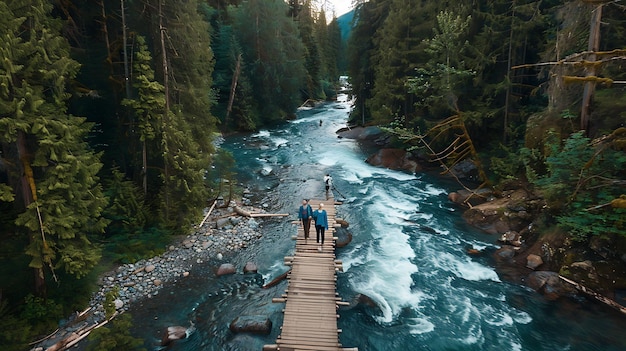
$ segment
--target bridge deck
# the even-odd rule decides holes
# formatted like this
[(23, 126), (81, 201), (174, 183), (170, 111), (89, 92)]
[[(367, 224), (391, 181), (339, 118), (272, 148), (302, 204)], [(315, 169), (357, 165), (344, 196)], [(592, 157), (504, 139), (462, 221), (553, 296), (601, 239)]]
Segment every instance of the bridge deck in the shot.
[(333, 196), (326, 200), (311, 199), (309, 203), (314, 210), (318, 208), (319, 202), (323, 202), (328, 218), (329, 228), (326, 232), (322, 253), (318, 251), (315, 229), (312, 222), (309, 239), (305, 240), (302, 226), (298, 225), (295, 256), (285, 257), (285, 264), (292, 266), (288, 277), (289, 283), (284, 298), (275, 299), (276, 303), (286, 301), (284, 312), (284, 319), (280, 334), (275, 345), (265, 345), (263, 350), (296, 351), (314, 350), (319, 351), (356, 351), (356, 348), (343, 348), (339, 342), (337, 323), (337, 308), (342, 303), (336, 292), (336, 271), (341, 269), (341, 262), (335, 259), (334, 248), (334, 241), (336, 210)]

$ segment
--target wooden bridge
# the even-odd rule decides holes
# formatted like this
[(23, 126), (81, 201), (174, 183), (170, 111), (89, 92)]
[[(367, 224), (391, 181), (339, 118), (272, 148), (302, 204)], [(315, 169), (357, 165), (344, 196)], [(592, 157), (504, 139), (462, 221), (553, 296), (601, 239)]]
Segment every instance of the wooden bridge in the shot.
[(336, 292), (336, 272), (342, 270), (342, 262), (335, 259), (334, 249), (335, 245), (334, 234), (337, 227), (335, 201), (332, 195), (327, 200), (311, 199), (309, 203), (314, 211), (322, 202), (327, 213), (329, 228), (326, 232), (324, 244), (321, 253), (318, 249), (314, 225), (312, 222), (309, 240), (305, 240), (302, 226), (298, 225), (296, 240), (296, 250), (294, 256), (285, 257), (285, 264), (291, 266), (291, 272), (288, 276), (288, 288), (281, 298), (274, 298), (273, 302), (281, 303), (285, 302), (283, 326), (275, 344), (264, 346), (263, 351), (358, 351), (358, 348), (342, 348), (338, 335), (341, 331), (337, 327), (337, 308), (348, 303), (342, 301)]

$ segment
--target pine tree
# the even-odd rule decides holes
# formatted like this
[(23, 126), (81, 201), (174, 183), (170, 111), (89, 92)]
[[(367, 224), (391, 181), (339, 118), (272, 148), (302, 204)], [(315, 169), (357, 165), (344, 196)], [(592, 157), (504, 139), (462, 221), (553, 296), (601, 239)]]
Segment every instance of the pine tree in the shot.
[(137, 92), (137, 97), (133, 99), (124, 99), (121, 104), (127, 106), (132, 109), (137, 120), (136, 127), (139, 131), (139, 140), (142, 145), (142, 165), (141, 170), (143, 194), (148, 194), (148, 144), (150, 143), (150, 151), (156, 151), (156, 155), (151, 155), (151, 158), (161, 159), (162, 155), (158, 152), (160, 142), (154, 143), (158, 133), (161, 129), (162, 121), (162, 116), (164, 112), (165, 105), (164, 86), (155, 80), (153, 67), (151, 67), (152, 61), (152, 56), (146, 44), (145, 38), (141, 35), (136, 37), (137, 48), (133, 63), (133, 85)]
[(161, 162), (157, 166), (161, 171), (160, 175), (159, 208), (161, 217), (166, 226), (175, 231), (186, 231), (199, 217), (208, 197), (208, 185), (204, 179), (206, 171), (210, 166), (214, 150), (212, 142), (215, 129), (215, 119), (210, 112), (213, 102), (211, 86), (214, 60), (211, 48), (210, 27), (199, 12), (198, 1), (179, 1), (167, 2), (160, 0), (151, 18), (159, 40), (157, 44), (160, 60), (158, 73), (163, 81), (165, 101), (161, 124), (157, 137), (160, 143), (158, 150)]
[(385, 124), (400, 116), (410, 116), (413, 111), (413, 98), (406, 86), (406, 77), (414, 75), (415, 70), (421, 62), (426, 61), (422, 41), (430, 36), (436, 6), (431, 2), (423, 2), (412, 0), (395, 0), (390, 3), (389, 13), (374, 39), (376, 49), (374, 53), (377, 64), (375, 68), (375, 76), (372, 97), (369, 104), (373, 120), (377, 123)]
[(100, 215), (107, 201), (102, 191), (97, 174), (102, 165), (97, 154), (90, 150), (84, 139), (91, 128), (84, 118), (67, 115), (66, 105), (69, 95), (66, 91), (67, 82), (75, 76), (79, 68), (78, 63), (69, 58), (69, 45), (61, 35), (61, 22), (51, 18), (52, 5), (42, 0), (0, 2), (3, 24), (0, 28), (2, 59), (0, 74), (0, 137), (3, 163), (11, 165), (7, 170), (9, 182), (1, 190), (6, 193), (9, 186), (15, 195), (14, 205), (21, 211), (15, 222), (31, 240), (25, 252), (32, 258), (29, 266), (35, 270), (35, 292), (45, 294), (45, 268), (53, 271), (59, 267), (78, 277), (84, 276), (97, 264), (101, 252), (89, 239), (90, 234), (102, 232), (108, 223)]
[(256, 106), (258, 106), (260, 115), (264, 124), (272, 124), (290, 117), (301, 101), (300, 90), (306, 72), (303, 64), (304, 50), (296, 24), (287, 16), (288, 10), (287, 4), (278, 0), (251, 0), (241, 5), (233, 15), (235, 27), (238, 39), (244, 49), (244, 62), (248, 62), (246, 73), (250, 80)]
[(353, 121), (359, 121), (364, 125), (370, 118), (370, 114), (367, 109), (366, 102), (371, 96), (374, 85), (375, 70), (378, 63), (375, 56), (376, 48), (373, 38), (382, 25), (388, 13), (390, 2), (383, 0), (373, 0), (357, 5), (355, 17), (354, 16), (355, 25), (348, 42), (349, 60), (349, 73), (353, 90), (353, 94), (356, 96), (355, 107), (352, 112), (350, 119)]

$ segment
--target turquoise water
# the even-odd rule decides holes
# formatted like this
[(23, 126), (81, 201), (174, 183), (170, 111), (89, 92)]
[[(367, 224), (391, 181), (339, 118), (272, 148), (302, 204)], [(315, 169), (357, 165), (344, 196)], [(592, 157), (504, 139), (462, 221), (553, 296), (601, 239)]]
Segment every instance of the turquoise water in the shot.
[[(495, 238), (468, 227), (461, 219), (461, 210), (448, 202), (446, 194), (456, 188), (453, 184), (429, 175), (413, 175), (372, 167), (363, 162), (369, 153), (355, 141), (337, 138), (335, 131), (345, 125), (348, 104), (341, 101), (298, 113), (298, 119), (277, 128), (250, 135), (229, 137), (222, 146), (232, 151), (238, 161), (238, 176), (242, 184), (258, 194), (254, 201), (268, 204), (270, 212), (293, 212), (292, 218), (268, 221), (263, 224), (264, 237), (256, 244), (228, 260), (240, 266), (248, 260), (256, 261), (260, 269), (258, 278), (238, 276), (216, 279), (210, 265), (198, 265), (189, 278), (163, 290), (159, 295), (132, 310), (137, 335), (145, 338), (149, 347), (155, 350), (162, 330), (169, 325), (194, 325), (195, 329), (188, 339), (173, 345), (170, 350), (261, 350), (263, 344), (273, 344), (282, 323), (281, 304), (271, 304), (272, 297), (279, 296), (286, 287), (285, 283), (270, 289), (261, 289), (260, 277), (267, 281), (284, 272), (283, 257), (292, 253), (295, 212), (301, 198), (322, 197), (324, 174), (331, 173), (337, 190), (335, 197), (346, 199), (338, 214), (349, 222), (353, 240), (349, 246), (337, 250), (338, 258), (343, 260), (344, 271), (338, 278), (339, 293), (348, 302), (360, 294), (366, 295), (375, 302), (376, 307), (360, 305), (340, 310), (339, 326), (343, 331), (339, 339), (345, 347), (357, 347), (362, 350), (626, 350), (626, 316), (584, 300), (564, 299), (550, 303), (528, 288), (503, 281), (496, 272), (489, 256), (471, 257), (465, 253), (469, 246), (490, 252), (496, 249)], [(233, 335), (227, 326), (237, 315), (265, 314), (275, 323), (270, 336)]]

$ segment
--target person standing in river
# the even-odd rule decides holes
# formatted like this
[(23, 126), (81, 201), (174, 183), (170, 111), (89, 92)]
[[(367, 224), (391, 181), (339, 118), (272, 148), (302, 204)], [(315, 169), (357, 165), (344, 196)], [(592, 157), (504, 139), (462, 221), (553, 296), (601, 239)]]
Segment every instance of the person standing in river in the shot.
[(310, 229), (310, 225), (313, 212), (311, 207), (306, 199), (302, 199), (302, 204), (299, 208), (299, 212), (298, 217), (301, 221), (303, 226), (305, 241), (309, 238)]
[(328, 193), (332, 186), (332, 178), (329, 173), (324, 176), (324, 180), (325, 188), (326, 192)]
[(323, 207), (324, 207), (324, 203), (320, 203), (318, 209), (313, 212), (313, 217), (315, 221), (316, 236), (318, 245), (318, 251), (322, 252), (322, 247), (324, 243), (325, 230), (329, 229), (328, 228), (328, 223), (327, 214)]

